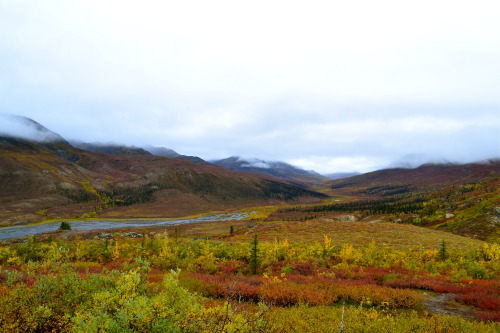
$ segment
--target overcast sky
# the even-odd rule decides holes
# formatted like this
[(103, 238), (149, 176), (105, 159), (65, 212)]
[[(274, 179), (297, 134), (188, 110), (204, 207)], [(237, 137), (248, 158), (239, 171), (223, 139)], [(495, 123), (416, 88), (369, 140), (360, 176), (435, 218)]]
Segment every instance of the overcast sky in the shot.
[(217, 1), (129, 1), (123, 0), (45, 1), (0, 0), (0, 112), (25, 115), (67, 138), (87, 141), (120, 142), (131, 145), (149, 144), (171, 148), (182, 154), (199, 156), (205, 159), (224, 158), (233, 155), (283, 161), (320, 172), (369, 171), (404, 161), (419, 163), (434, 160), (467, 162), (500, 156), (500, 4), (499, 0), (451, 1), (332, 1)]

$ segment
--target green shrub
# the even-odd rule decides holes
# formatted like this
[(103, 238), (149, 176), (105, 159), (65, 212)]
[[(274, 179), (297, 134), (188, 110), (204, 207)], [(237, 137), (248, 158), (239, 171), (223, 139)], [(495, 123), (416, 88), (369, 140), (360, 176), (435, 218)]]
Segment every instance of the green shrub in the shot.
[(488, 274), (487, 270), (483, 267), (480, 266), (475, 263), (471, 262), (468, 266), (467, 269), (470, 276), (475, 279), (486, 279), (488, 278)]
[(142, 283), (140, 274), (136, 271), (131, 271), (120, 276), (117, 281), (115, 287), (98, 292), (93, 295), (92, 306), (76, 314), (72, 321), (74, 325), (72, 332), (162, 332), (197, 331), (200, 322), (197, 318), (202, 317), (203, 311), (199, 297), (189, 292), (178, 285), (178, 271), (167, 274), (163, 283), (164, 291), (151, 295)]
[(71, 319), (78, 309), (89, 307), (92, 300), (92, 294), (98, 291), (112, 287), (114, 283), (114, 274), (90, 275), (83, 279), (73, 271), (65, 274), (61, 273), (53, 276), (40, 276), (32, 288), (22, 283), (18, 284), (0, 297), (0, 332), (54, 332), (67, 331), (71, 325)]

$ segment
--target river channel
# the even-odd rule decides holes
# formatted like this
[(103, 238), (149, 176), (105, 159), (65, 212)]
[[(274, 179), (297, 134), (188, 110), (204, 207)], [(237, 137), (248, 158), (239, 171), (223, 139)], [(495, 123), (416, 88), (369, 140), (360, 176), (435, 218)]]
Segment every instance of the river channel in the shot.
[[(131, 227), (161, 226), (216, 221), (223, 221), (240, 220), (248, 217), (248, 213), (242, 212), (236, 212), (234, 213), (224, 213), (208, 214), (197, 217), (178, 219), (128, 219), (106, 220), (80, 220), (69, 221), (72, 230), (92, 230)], [(43, 233), (57, 230), (62, 222), (51, 222), (41, 224), (13, 226), (0, 228), (0, 239), (6, 239)]]

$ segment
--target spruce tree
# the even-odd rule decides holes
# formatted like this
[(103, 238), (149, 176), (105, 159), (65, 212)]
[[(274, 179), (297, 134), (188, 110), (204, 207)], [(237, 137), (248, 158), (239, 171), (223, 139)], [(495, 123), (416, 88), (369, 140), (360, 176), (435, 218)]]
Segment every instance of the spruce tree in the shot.
[(257, 234), (254, 234), (254, 236), (251, 244), (250, 263), (249, 261), (250, 267), (250, 269), (253, 275), (257, 273), (258, 263), (258, 241)]
[(71, 230), (71, 226), (68, 222), (62, 221), (64, 222), (61, 222), (59, 229), (60, 230)]
[(446, 244), (444, 240), (442, 240), (441, 248), (439, 250), (437, 256), (439, 260), (444, 261), (446, 259), (447, 255), (447, 253)]

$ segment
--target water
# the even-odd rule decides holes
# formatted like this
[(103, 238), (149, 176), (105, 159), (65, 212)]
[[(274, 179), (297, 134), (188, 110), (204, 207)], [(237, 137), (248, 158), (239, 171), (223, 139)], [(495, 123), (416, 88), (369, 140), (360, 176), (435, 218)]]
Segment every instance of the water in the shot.
[[(142, 219), (114, 220), (101, 220), (79, 221), (70, 221), (71, 230), (91, 230), (131, 227), (159, 226), (176, 225), (191, 223), (217, 221), (223, 221), (240, 220), (245, 218), (249, 215), (240, 211), (235, 213), (229, 213), (207, 214), (199, 217), (180, 219), (156, 219), (152, 220)], [(6, 227), (0, 228), (0, 239), (6, 239), (43, 233), (57, 230), (60, 226), (60, 221), (36, 225), (27, 225)]]

